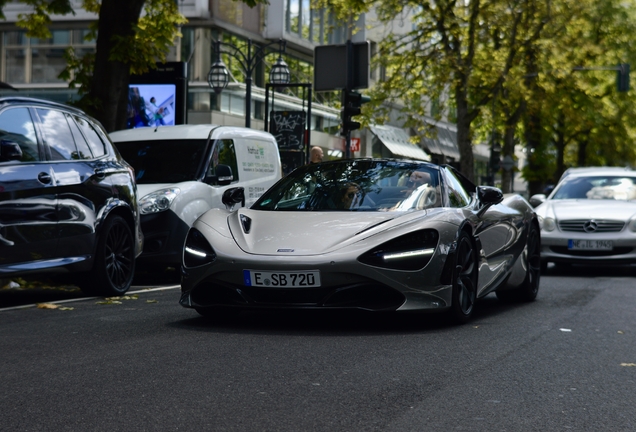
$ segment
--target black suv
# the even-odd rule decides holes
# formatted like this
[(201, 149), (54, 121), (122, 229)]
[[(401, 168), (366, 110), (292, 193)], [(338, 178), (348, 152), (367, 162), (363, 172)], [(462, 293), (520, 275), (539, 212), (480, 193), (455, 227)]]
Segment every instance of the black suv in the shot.
[(134, 170), (121, 157), (100, 124), (80, 110), (54, 102), (22, 97), (1, 97), (0, 102), (0, 279), (36, 273), (67, 274), (88, 294), (117, 295), (125, 293), (130, 287), (134, 274), (136, 257), (142, 252), (143, 238), (140, 228)]

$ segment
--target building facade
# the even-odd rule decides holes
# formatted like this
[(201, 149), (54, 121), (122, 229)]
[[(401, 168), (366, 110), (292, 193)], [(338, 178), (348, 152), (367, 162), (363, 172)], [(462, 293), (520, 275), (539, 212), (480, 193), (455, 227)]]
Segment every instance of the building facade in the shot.
[[(277, 41), (285, 41), (284, 58), (291, 70), (291, 81), (297, 83), (311, 83), (313, 79), (314, 48), (319, 45), (344, 44), (349, 37), (353, 42), (369, 41), (373, 57), (378, 43), (388, 32), (407, 31), (409, 16), (397, 16), (394, 23), (378, 25), (374, 13), (362, 14), (353, 28), (336, 21), (327, 10), (312, 9), (310, 0), (270, 0), (269, 4), (250, 8), (241, 2), (229, 0), (178, 0), (179, 11), (189, 20), (181, 29), (182, 37), (178, 40), (169, 56), (168, 61), (186, 62), (188, 78), (187, 124), (208, 123), (244, 126), (246, 111), (246, 75), (239, 62), (229, 54), (222, 54), (221, 58), (227, 65), (232, 77), (229, 86), (217, 95), (208, 84), (209, 68), (220, 56), (214, 49), (216, 40), (235, 47), (244, 53), (249, 45), (265, 54), (255, 65), (251, 90), (251, 128), (264, 129), (267, 73), (281, 53)], [(46, 40), (29, 38), (15, 24), (19, 14), (29, 12), (26, 5), (13, 1), (4, 6), (6, 20), (0, 23), (0, 81), (10, 84), (22, 94), (64, 102), (77, 97), (76, 92), (57, 76), (65, 67), (64, 50), (71, 45), (80, 53), (95, 49), (95, 43), (84, 40), (89, 24), (98, 17), (81, 9), (79, 0), (74, 2), (76, 15), (53, 16), (52, 37)], [(404, 128), (397, 117), (388, 125), (376, 125), (353, 132), (353, 136), (359, 140), (359, 150), (352, 153), (352, 157), (404, 157), (444, 163), (458, 162), (459, 156), (456, 141), (456, 130), (452, 122), (428, 120), (437, 128), (437, 137), (411, 139), (415, 132)], [(322, 146), (326, 159), (342, 157), (344, 153), (344, 141), (340, 136), (339, 92), (314, 93), (311, 100), (310, 144)], [(308, 96), (301, 89), (276, 92), (271, 108), (279, 110), (307, 110)], [(382, 71), (371, 69), (370, 85), (382, 78)], [(476, 152), (477, 166), (488, 161), (488, 156)], [(345, 67), (334, 63), (333, 68)]]

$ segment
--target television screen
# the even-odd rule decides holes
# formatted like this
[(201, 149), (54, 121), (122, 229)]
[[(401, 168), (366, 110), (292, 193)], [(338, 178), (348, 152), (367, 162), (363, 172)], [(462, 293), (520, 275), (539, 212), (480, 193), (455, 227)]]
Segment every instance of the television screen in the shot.
[(128, 114), (127, 128), (150, 127), (166, 125), (175, 125), (176, 91), (176, 84), (130, 84), (129, 89)]

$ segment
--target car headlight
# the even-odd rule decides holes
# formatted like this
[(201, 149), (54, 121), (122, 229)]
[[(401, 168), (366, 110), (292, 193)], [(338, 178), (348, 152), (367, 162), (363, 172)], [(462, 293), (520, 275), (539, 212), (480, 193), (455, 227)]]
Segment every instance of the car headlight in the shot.
[(361, 263), (373, 266), (378, 267), (396, 270), (409, 270), (414, 271), (424, 268), (428, 263), (434, 254), (438, 241), (439, 236), (437, 231), (429, 229), (414, 232), (397, 238), (382, 244), (360, 256), (358, 259)]
[(540, 228), (545, 231), (549, 232), (553, 231), (556, 227), (556, 223), (555, 219), (549, 217), (543, 218), (544, 217), (539, 217)]
[(216, 253), (212, 247), (201, 232), (194, 228), (191, 228), (188, 233), (185, 243), (183, 255), (183, 265), (189, 268), (196, 267), (214, 262), (216, 258)]
[(168, 188), (159, 190), (146, 195), (139, 200), (139, 205), (141, 214), (147, 214), (158, 213), (169, 209), (173, 201), (180, 192), (180, 188)]

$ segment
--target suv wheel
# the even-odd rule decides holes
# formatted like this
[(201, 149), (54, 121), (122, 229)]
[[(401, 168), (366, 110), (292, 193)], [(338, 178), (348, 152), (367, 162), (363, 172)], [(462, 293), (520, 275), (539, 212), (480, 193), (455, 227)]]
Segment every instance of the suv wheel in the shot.
[(119, 216), (112, 216), (107, 219), (100, 235), (92, 275), (85, 275), (80, 282), (80, 287), (86, 294), (97, 294), (107, 296), (114, 296), (121, 295), (127, 292), (131, 285), (135, 270), (134, 239), (131, 229), (123, 218)]

